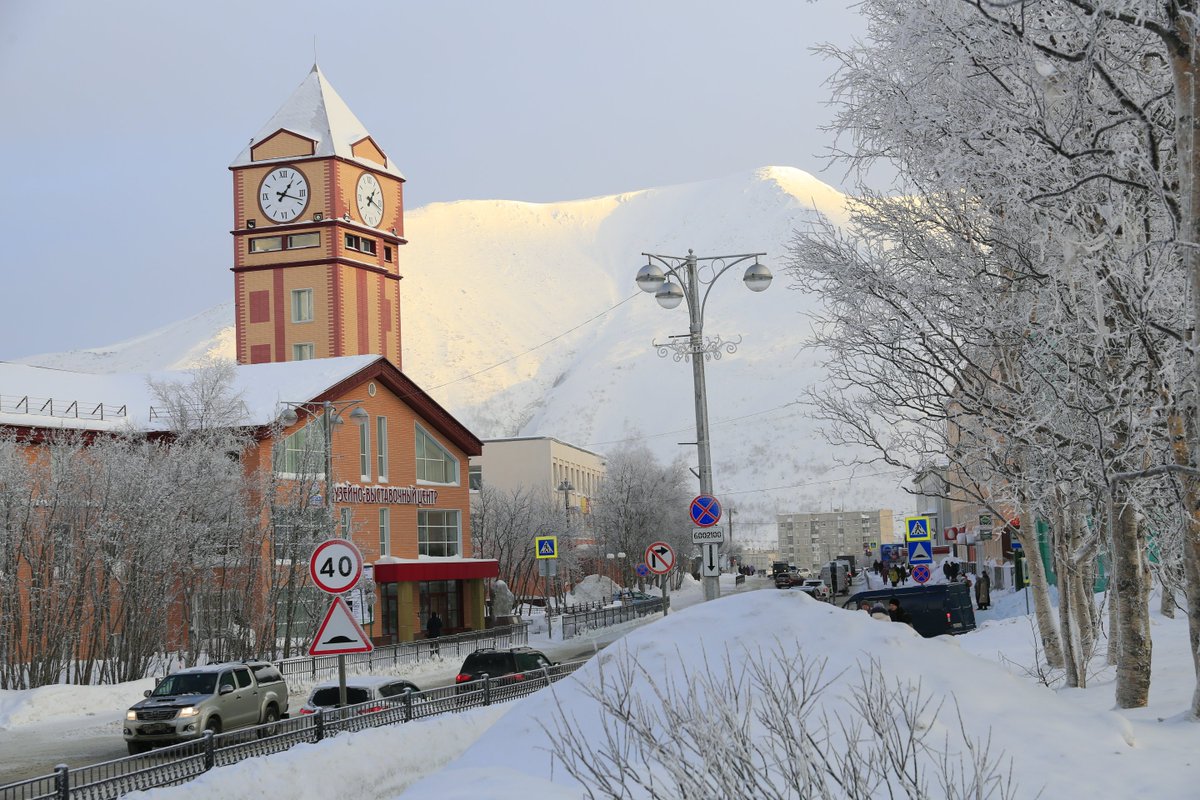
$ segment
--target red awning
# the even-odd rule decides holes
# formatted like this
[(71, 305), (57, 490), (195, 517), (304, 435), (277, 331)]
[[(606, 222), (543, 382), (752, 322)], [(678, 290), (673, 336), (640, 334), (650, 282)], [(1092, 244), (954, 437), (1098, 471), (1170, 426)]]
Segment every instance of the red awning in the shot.
[(498, 560), (486, 560), (476, 559), (459, 561), (422, 561), (394, 563), (375, 563), (373, 573), (374, 580), (378, 583), (481, 579), (499, 577)]

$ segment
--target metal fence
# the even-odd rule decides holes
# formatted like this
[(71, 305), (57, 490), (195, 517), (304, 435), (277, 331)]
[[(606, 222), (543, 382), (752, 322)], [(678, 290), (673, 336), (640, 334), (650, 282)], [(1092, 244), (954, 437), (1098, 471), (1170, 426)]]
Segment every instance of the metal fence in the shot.
[[(369, 671), (382, 667), (415, 664), (436, 656), (459, 660), (480, 647), (510, 648), (528, 644), (528, 621), (516, 624), (409, 642), (380, 646), (368, 653), (351, 654), (344, 656), (347, 669), (352, 672)], [(337, 675), (338, 656), (294, 657), (275, 663), (288, 681), (304, 679), (316, 681)]]
[(215, 735), (207, 731), (202, 739), (102, 763), (71, 769), (61, 765), (54, 773), (0, 787), (0, 798), (7, 800), (109, 800), (133, 791), (182, 784), (215, 767), (230, 765), (249, 758), (284, 751), (299, 743), (318, 741), (339, 734), (419, 719), (512, 700), (532, 693), (575, 672), (585, 661), (578, 661), (544, 668), (538, 671), (492, 679), (487, 677), (467, 683), (406, 694), (400, 698), (376, 700), (310, 715), (302, 715), (268, 724)]
[(570, 614), (564, 614), (562, 618), (562, 636), (564, 640), (578, 635), (585, 630), (609, 626), (651, 614), (664, 611), (666, 601), (661, 597), (627, 603), (620, 605)]

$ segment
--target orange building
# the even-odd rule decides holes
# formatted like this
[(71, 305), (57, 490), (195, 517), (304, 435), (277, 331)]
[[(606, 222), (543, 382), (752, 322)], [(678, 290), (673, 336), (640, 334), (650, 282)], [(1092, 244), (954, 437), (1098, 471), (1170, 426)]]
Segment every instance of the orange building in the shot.
[(238, 363), (261, 363), (376, 353), (401, 366), (399, 248), (404, 245), (403, 176), (315, 65), (309, 75), (232, 163), (234, 227), (234, 284), (236, 315), (236, 350)]

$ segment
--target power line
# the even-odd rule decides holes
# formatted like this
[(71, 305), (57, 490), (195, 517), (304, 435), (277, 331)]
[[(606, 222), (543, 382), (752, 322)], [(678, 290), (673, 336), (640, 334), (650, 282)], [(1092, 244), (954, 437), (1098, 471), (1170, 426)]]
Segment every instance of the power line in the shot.
[[(613, 440), (587, 443), (583, 447), (590, 447), (644, 440), (684, 433), (694, 432), (694, 426), (687, 427), (671, 430), (656, 434), (650, 434)], [(714, 427), (777, 411), (792, 405), (798, 405), (800, 401), (791, 401), (778, 406), (747, 414), (710, 423), (710, 427)]]
[(556, 341), (602, 317), (641, 294), (639, 291), (622, 300), (604, 311), (549, 339), (537, 345), (490, 366), (472, 373), (467, 374), (430, 388), (432, 391), (461, 381), (470, 379), (499, 367)]
[(858, 478), (869, 478), (890, 475), (907, 474), (911, 471), (904, 469), (898, 469), (862, 475), (853, 475), (841, 478), (765, 488), (759, 488), (747, 490), (724, 491), (719, 494), (723, 496), (789, 489), (851, 481)]

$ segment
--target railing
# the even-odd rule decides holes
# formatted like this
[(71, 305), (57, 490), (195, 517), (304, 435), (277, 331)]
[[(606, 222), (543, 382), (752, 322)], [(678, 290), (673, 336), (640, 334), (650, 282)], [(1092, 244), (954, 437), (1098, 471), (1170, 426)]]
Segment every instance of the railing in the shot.
[(0, 787), (0, 796), (7, 800), (108, 800), (134, 791), (182, 784), (213, 768), (233, 764), (249, 758), (284, 751), (297, 744), (318, 741), (337, 734), (399, 723), (516, 699), (532, 693), (575, 672), (585, 661), (578, 661), (544, 668), (538, 671), (492, 679), (487, 677), (476, 681), (419, 692), (407, 692), (401, 697), (368, 702), (216, 735), (206, 731), (203, 738), (141, 754), (79, 768), (57, 767), (54, 773)]
[(0, 395), (0, 412), (36, 415), (54, 417), (101, 420), (127, 417), (127, 410), (125, 404), (120, 406), (98, 402), (35, 397), (27, 395), (22, 396)]
[[(416, 664), (435, 655), (459, 660), (480, 647), (493, 647), (504, 649), (528, 644), (528, 621), (513, 625), (377, 647), (369, 653), (351, 654), (344, 656), (347, 669), (353, 671), (369, 671), (387, 665), (394, 666)], [(336, 675), (339, 656), (294, 657), (276, 663), (282, 674), (289, 680), (306, 679), (317, 680)]]
[(605, 627), (663, 611), (665, 599), (661, 597), (571, 614), (564, 614), (562, 618), (562, 636), (564, 640), (573, 637), (586, 630), (596, 628)]

